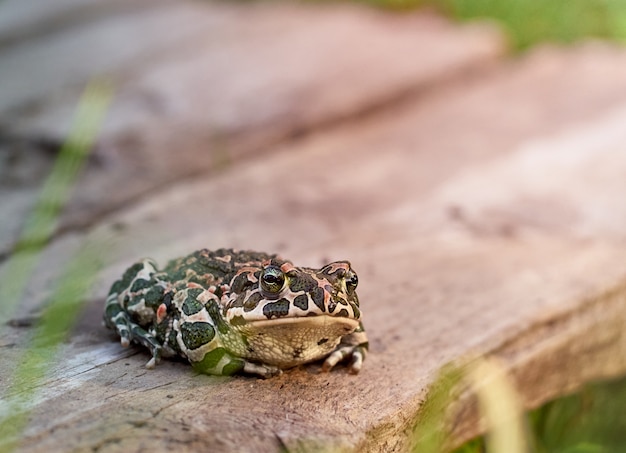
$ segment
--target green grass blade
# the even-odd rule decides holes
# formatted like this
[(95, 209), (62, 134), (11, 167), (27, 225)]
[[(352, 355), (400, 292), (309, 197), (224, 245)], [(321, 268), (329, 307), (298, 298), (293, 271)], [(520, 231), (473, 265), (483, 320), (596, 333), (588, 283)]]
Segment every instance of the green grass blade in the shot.
[(90, 84), (81, 98), (70, 135), (61, 149), (50, 174), (43, 186), (33, 211), (27, 220), (21, 235), (0, 279), (0, 320), (3, 325), (12, 316), (35, 266), (41, 250), (49, 240), (57, 227), (59, 214), (67, 199), (82, 166), (91, 149), (111, 97), (110, 89), (107, 83), (99, 81)]
[[(59, 343), (66, 338), (78, 315), (86, 294), (98, 271), (104, 246), (101, 241), (93, 241), (85, 245), (76, 257), (70, 262), (51, 299), (44, 309), (41, 319), (30, 342), (5, 387), (4, 399), (0, 403), (0, 450), (11, 451), (19, 444), (19, 438), (28, 421), (28, 402), (33, 400), (36, 389), (56, 355)], [(6, 319), (11, 315), (23, 292), (41, 251), (55, 230), (59, 214), (67, 199), (85, 159), (93, 146), (98, 128), (101, 123), (110, 98), (109, 87), (101, 82), (95, 82), (89, 85), (81, 99), (71, 135), (63, 146), (50, 175), (43, 187), (34, 211), (27, 223), (0, 283), (1, 319)]]

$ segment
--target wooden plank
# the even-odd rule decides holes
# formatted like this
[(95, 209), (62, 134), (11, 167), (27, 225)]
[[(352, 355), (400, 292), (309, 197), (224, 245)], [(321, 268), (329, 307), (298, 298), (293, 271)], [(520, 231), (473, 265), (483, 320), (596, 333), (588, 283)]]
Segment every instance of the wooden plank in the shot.
[[(357, 6), (341, 5), (238, 4), (234, 3), (161, 1), (149, 8), (116, 9), (97, 17), (0, 51), (0, 79), (5, 81), (0, 98), (0, 129), (14, 141), (44, 142), (53, 148), (66, 135), (78, 97), (89, 77), (106, 74), (114, 81), (117, 91), (97, 152), (73, 201), (65, 213), (62, 229), (84, 225), (146, 192), (265, 149), (278, 142), (377, 109), (411, 92), (436, 85), (442, 80), (492, 61), (502, 52), (502, 40), (494, 30), (484, 27), (458, 28), (435, 16), (426, 14), (386, 15)], [(9, 249), (22, 216), (14, 212), (15, 225), (2, 235), (1, 250)]]
[[(624, 192), (626, 99), (589, 80), (618, 78), (626, 62), (626, 54), (616, 49), (593, 46), (569, 51), (548, 50), (388, 112), (301, 141), (264, 156), (238, 163), (209, 178), (201, 178), (164, 190), (107, 219), (92, 234), (112, 231), (118, 242), (107, 251), (108, 263), (75, 335), (43, 386), (22, 446), (24, 451), (100, 450), (155, 450), (269, 451), (337, 448), (341, 451), (406, 451), (410, 446), (412, 430), (435, 374), (445, 363), (478, 354), (497, 356), (513, 374), (525, 406), (533, 406), (577, 387), (585, 381), (626, 372), (626, 296), (624, 290), (626, 266), (621, 253), (626, 215), (620, 195)], [(361, 279), (359, 291), (372, 352), (358, 377), (340, 371), (319, 375), (317, 365), (299, 368), (269, 380), (196, 376), (185, 363), (167, 362), (152, 371), (142, 369), (147, 355), (113, 348), (114, 336), (97, 326), (107, 285), (136, 257), (148, 254), (161, 261), (204, 245), (277, 250), (303, 265), (317, 265), (329, 259), (350, 258)], [(41, 303), (41, 295), (58, 275), (58, 266), (86, 238), (76, 235), (58, 239), (49, 251), (21, 309), (26, 314)], [(462, 402), (451, 444), (480, 432), (468, 401)], [(9, 355), (18, 360), (26, 333), (12, 329)], [(573, 99), (589, 100), (580, 110), (572, 109)]]
[[(10, 117), (4, 121), (10, 124), (22, 121), (30, 115), (40, 116), (47, 107), (46, 103), (66, 93), (72, 97), (69, 108), (73, 109), (77, 97), (87, 81), (92, 77), (102, 75), (114, 75), (123, 69), (139, 65), (150, 59), (175, 50), (182, 43), (195, 38), (202, 29), (211, 27), (219, 18), (219, 10), (215, 12), (215, 20), (210, 14), (198, 15), (203, 10), (193, 3), (178, 4), (171, 2), (158, 2), (151, 8), (122, 10), (115, 14), (104, 14), (92, 20), (75, 22), (66, 27), (23, 42), (16, 43), (3, 49), (0, 55), (0, 76), (3, 81), (3, 90), (0, 96), (0, 112)], [(55, 126), (60, 120), (64, 125), (61, 137), (66, 135), (69, 118), (65, 117), (54, 121)], [(16, 118), (11, 115), (16, 111), (23, 114)], [(151, 36), (147, 41), (144, 36)]]
[[(124, 9), (137, 8), (141, 2), (145, 8), (149, 4), (141, 0), (57, 0), (53, 2), (42, 0), (4, 0), (0, 6), (0, 47), (7, 47), (23, 41), (37, 38), (60, 30), (81, 22), (85, 23), (92, 19)], [(152, 1), (149, 6), (154, 6), (157, 1)]]

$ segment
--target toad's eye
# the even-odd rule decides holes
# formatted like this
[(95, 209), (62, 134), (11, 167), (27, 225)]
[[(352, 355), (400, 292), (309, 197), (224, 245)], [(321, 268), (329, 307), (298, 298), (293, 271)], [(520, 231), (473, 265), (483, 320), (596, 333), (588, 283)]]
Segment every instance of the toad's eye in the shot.
[(345, 279), (347, 288), (350, 291), (354, 291), (358, 285), (358, 276), (351, 270), (346, 273)]
[(262, 290), (266, 292), (271, 294), (275, 294), (279, 293), (282, 289), (284, 285), (285, 281), (285, 276), (279, 267), (275, 266), (269, 266), (264, 269), (260, 279), (261, 285)]

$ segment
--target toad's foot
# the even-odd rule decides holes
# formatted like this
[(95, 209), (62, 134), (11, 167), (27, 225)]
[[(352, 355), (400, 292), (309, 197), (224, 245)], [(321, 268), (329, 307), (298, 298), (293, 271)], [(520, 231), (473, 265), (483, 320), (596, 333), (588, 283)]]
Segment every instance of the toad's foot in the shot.
[(322, 371), (326, 372), (331, 370), (336, 364), (346, 359), (350, 358), (349, 373), (356, 374), (359, 372), (366, 357), (368, 349), (368, 342), (367, 337), (361, 323), (358, 328), (351, 334), (343, 338), (337, 347), (325, 360), (322, 367)]
[(254, 363), (246, 361), (243, 368), (244, 372), (257, 375), (263, 378), (267, 378), (275, 376), (282, 374), (282, 370), (274, 366)]
[(349, 372), (352, 374), (357, 374), (360, 370), (367, 353), (367, 347), (361, 346), (340, 346), (327, 357), (322, 366), (322, 371), (327, 372), (331, 370), (336, 364), (350, 357), (351, 361), (349, 367)]

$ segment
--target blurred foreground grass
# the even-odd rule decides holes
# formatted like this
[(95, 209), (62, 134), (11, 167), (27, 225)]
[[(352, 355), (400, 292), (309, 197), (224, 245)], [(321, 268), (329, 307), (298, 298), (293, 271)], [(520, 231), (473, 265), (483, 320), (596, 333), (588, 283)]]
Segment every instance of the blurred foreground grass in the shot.
[[(555, 400), (527, 414), (530, 451), (534, 453), (621, 453), (626, 452), (626, 378), (622, 377), (611, 381), (590, 383), (577, 393)], [(488, 448), (485, 438), (473, 439), (459, 448), (453, 453), (501, 453)]]
[(529, 414), (530, 424), (535, 435), (537, 453), (620, 453), (626, 451), (626, 377), (612, 381), (589, 384), (576, 394), (553, 401)]
[[(86, 295), (100, 267), (103, 253), (106, 249), (105, 238), (92, 239), (84, 244), (66, 268), (52, 295), (45, 305), (27, 346), (23, 350), (19, 362), (11, 365), (12, 373), (4, 379), (0, 388), (0, 451), (9, 452), (15, 449), (19, 444), (21, 434), (28, 422), (32, 400), (36, 400), (38, 390), (56, 359), (60, 344), (67, 338), (84, 303)], [(0, 279), (0, 332), (15, 311), (26, 290), (42, 251), (55, 232), (59, 216), (69, 197), (79, 174), (93, 146), (112, 94), (109, 85), (102, 81), (93, 81), (86, 89), (79, 104), (70, 135), (60, 150), (50, 174), (41, 189), (37, 203), (26, 224)]]
[(605, 38), (626, 41), (626, 0), (364, 0), (379, 6), (395, 9), (409, 9), (423, 6), (435, 8), (454, 18), (462, 20), (485, 19), (493, 20), (500, 24), (507, 34), (513, 49), (522, 50), (541, 42), (571, 43), (585, 37)]

